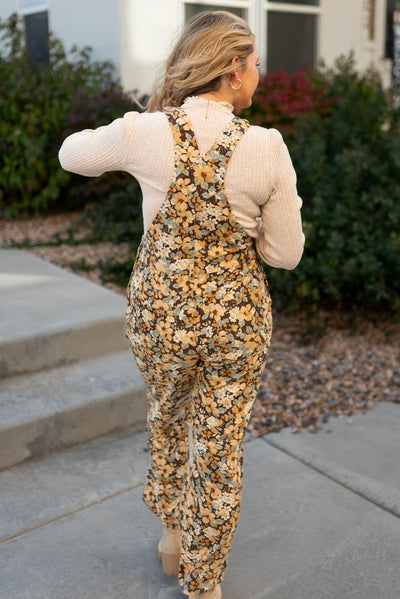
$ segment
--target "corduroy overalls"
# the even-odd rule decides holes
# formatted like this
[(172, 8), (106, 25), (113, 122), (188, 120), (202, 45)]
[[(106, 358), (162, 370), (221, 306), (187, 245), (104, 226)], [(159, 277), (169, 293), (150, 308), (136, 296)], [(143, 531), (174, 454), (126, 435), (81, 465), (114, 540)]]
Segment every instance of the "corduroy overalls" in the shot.
[[(165, 112), (172, 128), (175, 145), (175, 176), (165, 200), (140, 245), (128, 288), (127, 334), (146, 385), (149, 402), (148, 421), (148, 443), (151, 461), (144, 492), (144, 501), (167, 527), (181, 527), (182, 547), (179, 579), (183, 591), (188, 594), (211, 590), (222, 580), (239, 515), (242, 481), (243, 437), (268, 352), (272, 326), (270, 299), (263, 269), (255, 250), (253, 240), (235, 220), (224, 191), (224, 178), (229, 159), (249, 125), (247, 121), (235, 117), (227, 126), (218, 140), (203, 158), (200, 154), (190, 121), (181, 108)], [(189, 464), (189, 425), (192, 421), (193, 453)]]

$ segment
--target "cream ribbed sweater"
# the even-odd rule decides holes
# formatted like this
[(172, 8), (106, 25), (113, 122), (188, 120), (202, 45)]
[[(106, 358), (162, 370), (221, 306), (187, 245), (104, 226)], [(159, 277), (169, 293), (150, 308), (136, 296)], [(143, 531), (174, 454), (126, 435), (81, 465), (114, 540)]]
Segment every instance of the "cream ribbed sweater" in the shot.
[[(303, 250), (304, 240), (300, 214), (301, 202), (296, 189), (296, 177), (288, 151), (280, 133), (276, 130), (251, 126), (241, 140), (230, 159), (225, 178), (225, 191), (232, 210), (237, 220), (251, 237), (256, 238), (257, 250), (265, 262), (272, 266), (292, 270), (299, 263)], [(58, 155), (63, 169), (87, 176), (98, 176), (107, 171), (118, 170), (127, 171), (137, 179), (142, 189), (144, 229), (148, 229), (166, 196), (170, 184), (174, 177), (174, 145), (170, 126), (165, 114), (160, 112), (146, 113), (129, 112), (109, 125), (93, 130), (85, 130), (69, 136), (64, 142)], [(206, 154), (233, 116), (228, 104), (197, 98), (188, 98), (184, 104), (184, 108), (192, 124), (201, 154)], [(261, 217), (262, 227), (259, 226), (258, 218)]]

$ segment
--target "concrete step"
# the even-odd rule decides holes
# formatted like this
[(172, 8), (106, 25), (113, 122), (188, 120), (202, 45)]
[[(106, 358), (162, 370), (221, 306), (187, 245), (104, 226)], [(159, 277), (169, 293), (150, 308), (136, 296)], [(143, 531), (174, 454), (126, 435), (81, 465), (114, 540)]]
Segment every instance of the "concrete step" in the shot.
[(4, 469), (29, 459), (36, 458), (112, 432), (132, 426), (143, 429), (145, 425), (146, 405), (144, 385), (131, 351), (126, 350), (64, 366), (2, 381), (0, 392), (0, 468)]
[(40, 459), (27, 462), (0, 472), (0, 543), (19, 536), (75, 512), (142, 485), (148, 468), (149, 455), (146, 449), (146, 432), (127, 429), (76, 446)]
[(126, 349), (127, 345), (124, 331), (125, 297), (40, 259), (25, 251), (0, 248), (0, 379), (20, 374), (34, 372)]

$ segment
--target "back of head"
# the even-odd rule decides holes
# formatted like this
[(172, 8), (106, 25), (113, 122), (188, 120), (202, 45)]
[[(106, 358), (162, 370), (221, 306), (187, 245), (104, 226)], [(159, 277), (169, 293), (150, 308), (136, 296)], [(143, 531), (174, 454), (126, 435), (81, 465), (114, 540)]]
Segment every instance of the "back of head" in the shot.
[(164, 65), (164, 72), (154, 86), (154, 91), (147, 107), (147, 111), (161, 110), (168, 106), (180, 106), (188, 96), (204, 93), (217, 89), (222, 76), (232, 70), (231, 62), (237, 55), (243, 64), (254, 49), (254, 37), (247, 23), (239, 17), (228, 12), (222, 11), (206, 11), (198, 14), (189, 21), (179, 38), (172, 52)]

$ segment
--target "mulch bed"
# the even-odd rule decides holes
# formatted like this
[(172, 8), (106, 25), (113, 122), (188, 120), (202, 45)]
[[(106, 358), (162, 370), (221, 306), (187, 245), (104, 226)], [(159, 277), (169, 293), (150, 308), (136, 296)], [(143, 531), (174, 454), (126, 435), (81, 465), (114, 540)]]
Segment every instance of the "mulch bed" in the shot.
[[(400, 403), (400, 323), (391, 321), (382, 321), (377, 314), (374, 319), (358, 321), (343, 314), (321, 313), (311, 318), (305, 314), (290, 315), (279, 313), (274, 313), (274, 329), (270, 354), (253, 410), (248, 430), (252, 438), (290, 426), (295, 433), (305, 428), (312, 432), (324, 431), (330, 433), (329, 422), (331, 416), (346, 418), (350, 425), (353, 414), (371, 409), (380, 401), (390, 401)], [(42, 258), (101, 284), (100, 269), (87, 270), (78, 266), (84, 263), (94, 266), (99, 261), (113, 257), (124, 261), (129, 254), (129, 245), (106, 242), (95, 244), (77, 243), (86, 236), (87, 231), (80, 221), (80, 214), (66, 214), (32, 219), (0, 220), (0, 240), (6, 245), (31, 240), (29, 250)], [(44, 245), (54, 239), (54, 235), (64, 236), (67, 230), (72, 230), (76, 245), (63, 244), (52, 246)], [(113, 284), (105, 285), (118, 293), (125, 293), (124, 289)]]

